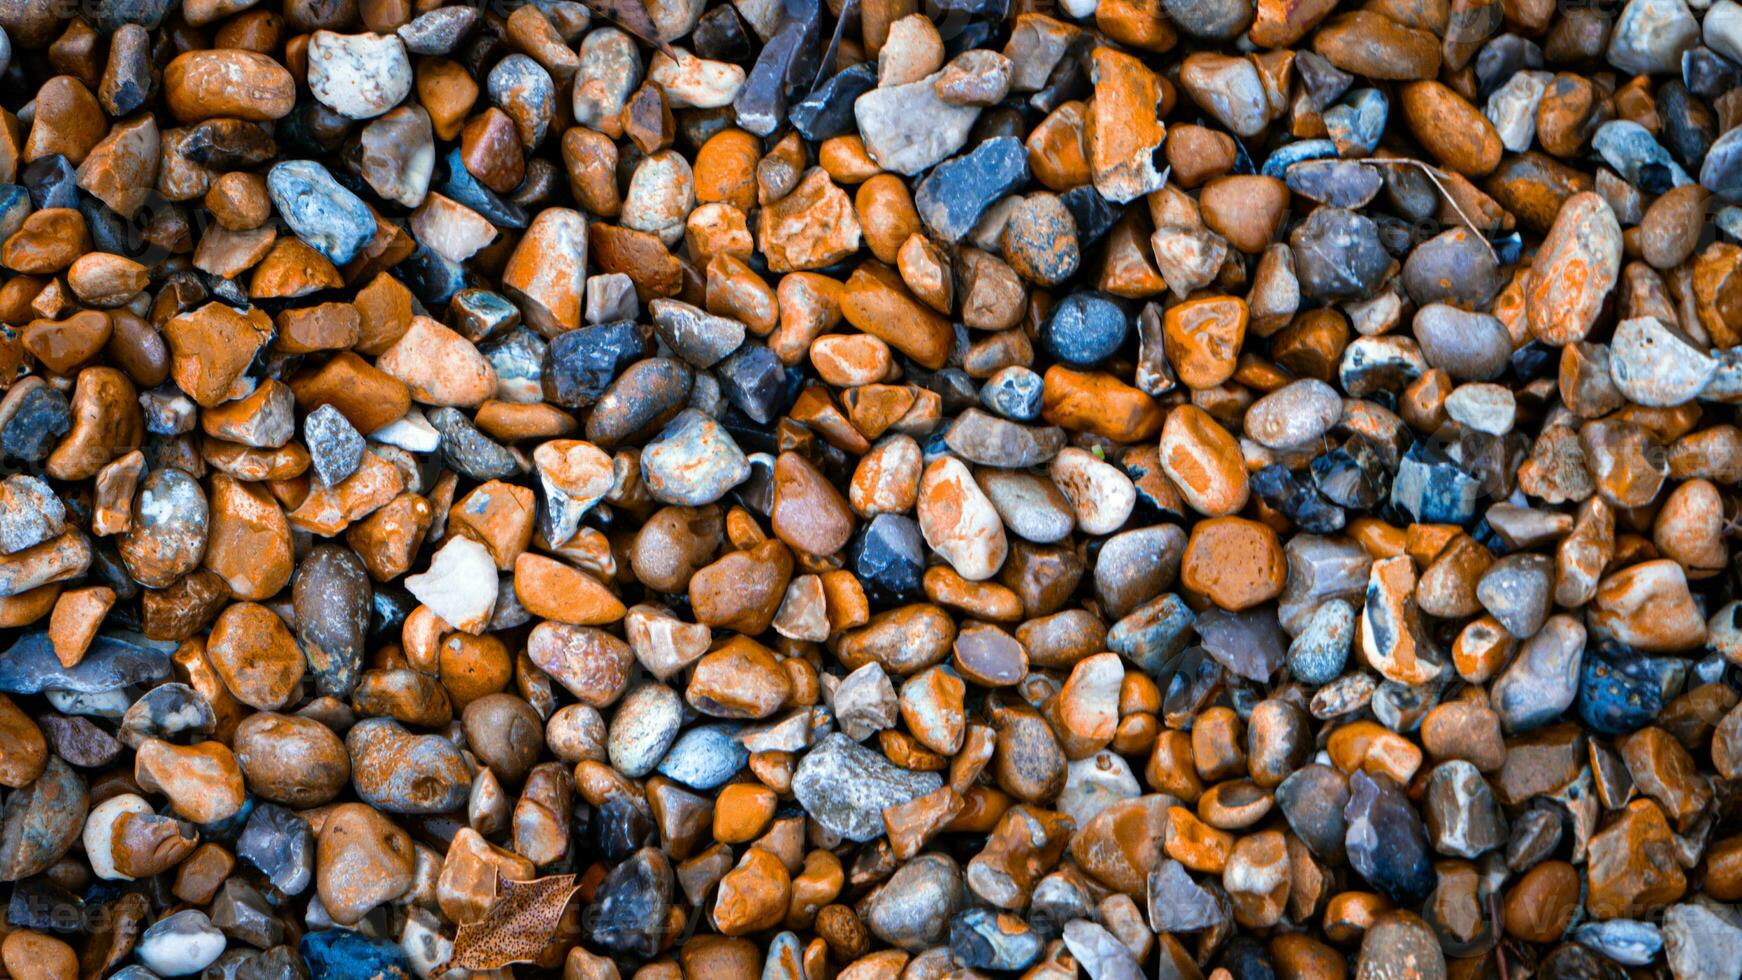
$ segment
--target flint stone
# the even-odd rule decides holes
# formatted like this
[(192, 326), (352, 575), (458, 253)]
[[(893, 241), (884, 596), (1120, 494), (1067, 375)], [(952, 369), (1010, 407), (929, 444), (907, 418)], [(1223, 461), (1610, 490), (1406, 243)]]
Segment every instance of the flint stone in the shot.
[(839, 733), (832, 733), (802, 758), (792, 780), (793, 791), (806, 812), (827, 829), (855, 842), (867, 842), (884, 834), (882, 811), (939, 789), (943, 779), (935, 773), (910, 771), (893, 765), (885, 757)]

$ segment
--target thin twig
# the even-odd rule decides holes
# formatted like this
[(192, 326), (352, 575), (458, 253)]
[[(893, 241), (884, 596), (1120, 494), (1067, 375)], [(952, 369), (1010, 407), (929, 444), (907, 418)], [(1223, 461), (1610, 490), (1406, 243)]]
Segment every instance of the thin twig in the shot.
[(1418, 160), (1406, 158), (1382, 158), (1370, 157), (1350, 160), (1349, 162), (1379, 165), (1414, 166), (1424, 173), (1467, 227), (1483, 244), (1498, 265), (1498, 258), (1486, 236), (1469, 216), (1463, 210), (1441, 181), (1442, 173), (1437, 169)]

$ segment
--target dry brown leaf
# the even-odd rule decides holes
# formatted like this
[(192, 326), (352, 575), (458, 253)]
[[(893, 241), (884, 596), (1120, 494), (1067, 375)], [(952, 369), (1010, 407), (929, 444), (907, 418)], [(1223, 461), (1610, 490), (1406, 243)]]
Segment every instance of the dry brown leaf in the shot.
[(459, 925), (451, 958), (431, 973), (439, 977), (455, 967), (473, 970), (494, 970), (513, 963), (534, 961), (554, 936), (569, 901), (579, 888), (574, 874), (545, 877), (529, 881), (498, 880), (498, 897), (481, 921)]

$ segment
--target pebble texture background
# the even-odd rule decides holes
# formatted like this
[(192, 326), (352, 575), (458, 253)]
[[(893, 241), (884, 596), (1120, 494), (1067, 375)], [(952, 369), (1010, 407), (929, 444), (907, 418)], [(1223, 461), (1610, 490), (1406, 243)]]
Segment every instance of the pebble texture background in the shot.
[(438, 0), (0, 0), (0, 964), (9, 980), (685, 980), (1446, 980), (1738, 980), (1742, 967), (1742, 612), (1736, 556), (1742, 445), (1742, 5), (1730, 0), (615, 0), (449, 3)]

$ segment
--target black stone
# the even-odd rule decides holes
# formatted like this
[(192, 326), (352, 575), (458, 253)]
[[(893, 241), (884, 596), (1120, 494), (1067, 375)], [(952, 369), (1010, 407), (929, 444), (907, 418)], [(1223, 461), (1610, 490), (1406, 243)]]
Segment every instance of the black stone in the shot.
[(1482, 48), (1474, 61), (1481, 103), (1485, 103), (1492, 93), (1507, 83), (1517, 71), (1541, 69), (1545, 63), (1542, 49), (1534, 42), (1515, 34), (1507, 33), (1490, 39)]
[(690, 37), (696, 54), (702, 58), (737, 63), (745, 61), (752, 51), (752, 43), (741, 18), (730, 5), (721, 5), (711, 9), (700, 18)]
[(528, 223), (528, 216), (524, 209), (502, 198), (479, 182), (466, 168), (461, 158), (459, 148), (455, 147), (445, 158), (446, 178), (433, 188), (448, 197), (470, 208), (495, 225), (516, 229), (524, 229)]
[(1345, 847), (1351, 868), (1400, 907), (1420, 906), (1433, 891), (1437, 881), (1428, 840), (1419, 816), (1399, 785), (1385, 774), (1370, 775), (1358, 769), (1350, 778), (1350, 796), (1343, 813), (1347, 824)]
[(149, 690), (131, 705), (122, 719), (119, 731), (123, 741), (135, 748), (148, 739), (159, 739), (173, 743), (188, 744), (203, 740), (215, 730), (217, 721), (215, 712), (205, 697), (184, 683), (165, 683)]
[(1304, 49), (1296, 53), (1294, 65), (1298, 76), (1306, 87), (1309, 99), (1315, 109), (1322, 112), (1330, 107), (1347, 91), (1354, 81), (1354, 76), (1337, 68), (1322, 56), (1312, 51)]
[(1019, 188), (1029, 177), (1026, 148), (1018, 138), (1001, 136), (984, 141), (969, 152), (938, 164), (919, 185), (913, 202), (922, 221), (938, 238), (954, 243), (967, 235), (991, 205)]
[(657, 845), (656, 828), (649, 817), (624, 797), (611, 797), (598, 809), (593, 825), (597, 835), (596, 844), (602, 858), (609, 863), (622, 861), (643, 847)]
[(1342, 530), (1346, 521), (1346, 514), (1342, 508), (1326, 499), (1312, 484), (1298, 479), (1283, 464), (1270, 464), (1251, 476), (1252, 488), (1266, 504), (1280, 511), (1302, 531), (1317, 534), (1331, 534)]
[(371, 605), (371, 581), (360, 559), (348, 548), (330, 543), (315, 546), (298, 566), (291, 591), (298, 639), (304, 652), (318, 694), (345, 697), (355, 688), (363, 665)]
[(196, 163), (214, 169), (225, 171), (252, 167), (272, 159), (277, 155), (277, 146), (272, 136), (259, 126), (245, 120), (225, 118), (204, 121), (190, 128), (181, 145), (182, 154)]
[(81, 931), (85, 926), (86, 905), (79, 897), (55, 884), (46, 877), (38, 876), (15, 883), (7, 909), (7, 922), (14, 928), (18, 928), (67, 933)]
[(78, 208), (79, 190), (76, 183), (76, 169), (64, 155), (53, 154), (35, 160), (24, 168), (21, 181), (29, 192), (34, 206), (39, 210), (53, 208)]
[(1653, 660), (1613, 643), (1588, 645), (1583, 656), (1575, 706), (1580, 718), (1588, 728), (1605, 735), (1625, 735), (1651, 724), (1663, 708), (1663, 681)]
[(585, 407), (592, 404), (626, 368), (652, 353), (649, 328), (625, 320), (567, 331), (550, 340), (544, 359), (542, 382), (545, 400), (570, 408)]
[(740, 127), (759, 136), (767, 137), (779, 127), (786, 117), (788, 92), (811, 81), (817, 70), (820, 7), (819, 0), (784, 0), (780, 25), (763, 48), (733, 104), (736, 121)]
[(154, 30), (159, 27), (172, 4), (172, 0), (97, 0), (77, 8), (80, 12), (86, 14), (93, 28), (100, 34), (112, 34), (124, 24), (136, 24), (148, 30)]
[(428, 421), (441, 433), (441, 450), (448, 465), (461, 474), (479, 481), (507, 478), (520, 471), (516, 458), (509, 450), (480, 432), (468, 417), (458, 410), (450, 407), (445, 407), (429, 412)]
[(1366, 298), (1385, 280), (1393, 261), (1380, 243), (1377, 225), (1365, 216), (1342, 208), (1322, 207), (1312, 212), (1291, 234), (1289, 241), (1296, 260), (1296, 271), (1303, 294), (1314, 298), (1337, 299)]
[(650, 959), (657, 953), (663, 940), (672, 899), (673, 877), (669, 862), (662, 852), (653, 848), (644, 848), (609, 871), (598, 889), (586, 928), (592, 942), (610, 952)]
[(954, 964), (971, 969), (1006, 971), (1025, 970), (1044, 953), (1045, 941), (1028, 926), (1021, 918), (982, 907), (975, 907), (957, 914), (950, 922), (949, 946)]
[(788, 109), (787, 119), (805, 140), (819, 142), (840, 135), (858, 132), (853, 106), (858, 97), (876, 87), (876, 63), (861, 62), (844, 69), (822, 82), (811, 93)]
[(71, 415), (67, 398), (57, 390), (43, 386), (35, 387), (21, 398), (17, 410), (0, 431), (0, 452), (7, 456), (37, 464), (45, 459), (71, 427)]
[[(1708, 152), (1719, 136), (1716, 120), (1710, 108), (1700, 101), (1679, 81), (1671, 80), (1661, 85), (1657, 93), (1658, 110), (1663, 122), (1661, 137), (1665, 148), (1692, 174), (1698, 172)], [(1733, 85), (1742, 86), (1742, 72), (1731, 81)]]
[(1742, 86), (1742, 67), (1702, 45), (1698, 45), (1684, 52), (1682, 56), (1682, 83), (1693, 94), (1704, 100), (1714, 100), (1732, 89)]
[(868, 599), (873, 605), (889, 606), (918, 600), (923, 594), (921, 578), (925, 565), (925, 546), (918, 524), (912, 519), (901, 515), (885, 513), (876, 515), (857, 532), (849, 547), (848, 567), (860, 581)]
[(787, 400), (786, 368), (770, 349), (759, 343), (745, 343), (716, 367), (715, 372), (723, 394), (728, 401), (752, 420), (766, 425), (779, 415)]
[(171, 655), (178, 644), (148, 639), (141, 635), (108, 631), (98, 634), (79, 663), (70, 668), (63, 666), (55, 655), (46, 631), (27, 633), (16, 640), (0, 659), (0, 691), (9, 694), (36, 694), (52, 690), (89, 694), (105, 692), (137, 684), (147, 684), (165, 680), (171, 675)]
[(1079, 292), (1066, 297), (1059, 302), (1040, 329), (1040, 345), (1047, 354), (1056, 360), (1075, 366), (1084, 367), (1098, 365), (1119, 351), (1129, 332), (1129, 320), (1122, 308), (1108, 297), (1092, 292)]
[(467, 286), (464, 268), (431, 250), (420, 243), (413, 253), (395, 267), (395, 274), (427, 307), (445, 306), (451, 298)]
[(1075, 222), (1079, 247), (1085, 250), (1097, 242), (1109, 232), (1123, 214), (1123, 208), (1108, 201), (1090, 184), (1085, 184), (1068, 191), (1061, 196), (1062, 201), (1071, 214)]
[(237, 857), (258, 869), (275, 888), (287, 895), (298, 895), (313, 881), (315, 842), (309, 822), (287, 809), (272, 803), (258, 803), (249, 817), (236, 844)]

